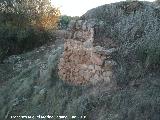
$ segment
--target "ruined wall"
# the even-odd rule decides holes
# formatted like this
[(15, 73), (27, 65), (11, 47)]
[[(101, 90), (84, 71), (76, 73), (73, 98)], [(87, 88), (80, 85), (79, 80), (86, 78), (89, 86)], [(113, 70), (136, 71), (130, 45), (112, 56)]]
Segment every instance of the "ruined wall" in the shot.
[(114, 48), (107, 50), (104, 48), (100, 46), (93, 46), (94, 38), (94, 22), (90, 22), (80, 20), (78, 21), (72, 21), (70, 25), (68, 30), (71, 34), (70, 33), (69, 39), (65, 39), (64, 47), (64, 51), (62, 56), (60, 59), (58, 67), (58, 73), (60, 78), (70, 83), (79, 85), (80, 84), (95, 84), (100, 81), (103, 81), (109, 83), (114, 76), (113, 75), (113, 65), (117, 64), (112, 60), (112, 59), (110, 55), (115, 49)]

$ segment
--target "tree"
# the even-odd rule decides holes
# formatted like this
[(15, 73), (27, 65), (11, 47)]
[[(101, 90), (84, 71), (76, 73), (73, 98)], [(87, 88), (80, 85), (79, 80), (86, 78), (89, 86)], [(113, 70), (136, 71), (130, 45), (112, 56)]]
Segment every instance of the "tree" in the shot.
[(59, 9), (51, 5), (51, 4), (50, 0), (0, 0), (0, 59), (7, 55), (15, 54), (30, 50), (43, 44), (47, 42), (50, 38), (49, 30), (55, 29), (59, 20), (60, 13)]
[(59, 19), (60, 13), (59, 9), (51, 5), (51, 1), (49, 0), (1, 0), (0, 3), (0, 12), (3, 14), (10, 14), (23, 17), (23, 19), (18, 20), (18, 22), (14, 15), (14, 17), (15, 21), (19, 23), (20, 21), (20, 23), (24, 22), (25, 24), (29, 23), (31, 25), (35, 25), (33, 26), (38, 27), (42, 29), (51, 29), (57, 26), (57, 23)]
[(58, 28), (61, 29), (67, 29), (68, 26), (71, 20), (76, 20), (80, 18), (77, 16), (73, 17), (65, 15), (61, 16), (59, 19)]
[(60, 17), (59, 26), (60, 29), (67, 29), (69, 22), (73, 19), (71, 18), (73, 17), (64, 15)]

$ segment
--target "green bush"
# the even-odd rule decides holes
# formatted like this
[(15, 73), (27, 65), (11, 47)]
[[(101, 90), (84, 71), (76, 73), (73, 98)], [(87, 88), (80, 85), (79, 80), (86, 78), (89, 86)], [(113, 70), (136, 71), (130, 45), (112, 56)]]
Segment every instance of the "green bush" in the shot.
[(67, 29), (68, 25), (72, 18), (71, 16), (67, 16), (65, 15), (60, 17), (59, 25), (58, 25), (60, 29)]
[(20, 28), (16, 26), (5, 25), (1, 25), (0, 30), (0, 41), (1, 55), (1, 59), (4, 59), (4, 57), (9, 55), (22, 53), (26, 51), (28, 51), (45, 43), (47, 42), (45, 41), (49, 41), (50, 37), (51, 37), (49, 33), (44, 31), (40, 31), (32, 27)]
[(61, 16), (58, 24), (58, 28), (61, 29), (67, 29), (69, 24), (71, 20), (75, 20), (79, 18), (80, 17), (74, 16), (76, 17), (66, 16), (68, 15), (64, 15), (62, 16)]

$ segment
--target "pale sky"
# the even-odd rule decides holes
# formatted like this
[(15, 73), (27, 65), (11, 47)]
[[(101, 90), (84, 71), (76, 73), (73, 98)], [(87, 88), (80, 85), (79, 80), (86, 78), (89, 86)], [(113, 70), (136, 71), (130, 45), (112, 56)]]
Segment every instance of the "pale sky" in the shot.
[[(116, 2), (123, 1), (121, 0), (51, 0), (53, 4), (55, 7), (59, 7), (62, 15), (75, 16), (80, 16), (87, 12), (88, 10), (96, 7), (102, 5)], [(153, 0), (145, 0), (148, 1), (155, 1)], [(124, 1), (126, 0), (122, 0)]]

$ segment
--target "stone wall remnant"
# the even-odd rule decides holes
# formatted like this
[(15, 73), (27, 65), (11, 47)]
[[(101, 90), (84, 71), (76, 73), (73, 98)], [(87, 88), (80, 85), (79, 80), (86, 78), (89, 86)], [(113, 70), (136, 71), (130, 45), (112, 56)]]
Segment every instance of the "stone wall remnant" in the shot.
[[(69, 38), (70, 39), (65, 39), (64, 47), (64, 51), (61, 58), (60, 59), (58, 67), (58, 73), (60, 78), (65, 81), (72, 84), (78, 85), (91, 84), (95, 84), (100, 81), (103, 81), (109, 83), (113, 77), (113, 73), (112, 66), (113, 66), (108, 58), (112, 58), (109, 56), (111, 52), (115, 51), (115, 47), (109, 50), (104, 50), (106, 49), (102, 47), (104, 46), (93, 46), (94, 36), (94, 27), (93, 22), (91, 26), (87, 21), (85, 21), (79, 20), (81, 21), (74, 22), (72, 21), (70, 26), (73, 27), (68, 29), (71, 34), (74, 35)], [(107, 65), (104, 64), (107, 63)]]

